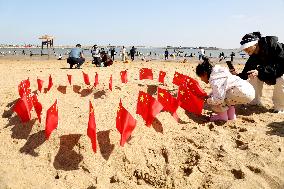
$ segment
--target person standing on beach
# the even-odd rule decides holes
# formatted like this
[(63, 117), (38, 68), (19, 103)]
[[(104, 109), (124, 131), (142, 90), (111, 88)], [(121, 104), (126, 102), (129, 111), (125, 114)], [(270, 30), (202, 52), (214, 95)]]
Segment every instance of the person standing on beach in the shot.
[(112, 60), (114, 60), (115, 53), (116, 51), (115, 52), (115, 47), (113, 47), (113, 49), (112, 47), (110, 51)]
[(164, 53), (165, 59), (166, 61), (168, 59), (169, 53), (168, 49), (166, 49)]
[(98, 67), (101, 66), (101, 60), (100, 51), (97, 46), (98, 45), (94, 45), (91, 50), (91, 52), (93, 59), (92, 64), (94, 64)]
[(260, 99), (262, 95), (263, 84), (274, 85), (273, 95), (272, 99), (274, 106), (274, 113), (284, 113), (284, 44), (278, 42), (278, 37), (274, 36), (270, 36), (262, 37), (260, 32), (254, 32), (245, 35), (240, 42), (241, 46), (240, 48), (244, 51), (250, 56), (246, 63), (244, 68), (241, 73), (237, 74), (235, 70), (230, 70), (232, 74), (236, 74), (243, 79), (249, 79), (249, 81), (253, 86), (255, 90), (255, 97), (251, 104), (254, 105), (258, 105), (262, 106)]
[(126, 54), (126, 49), (123, 45), (121, 52), (122, 56), (122, 61), (125, 62), (126, 60), (127, 52)]
[(130, 51), (131, 60), (134, 61), (135, 53), (136, 51), (134, 46), (133, 45)]
[(71, 64), (70, 65), (70, 69), (72, 69), (74, 65), (78, 65), (75, 67), (78, 69), (80, 69), (80, 67), (85, 61), (84, 55), (83, 54), (83, 50), (81, 49), (81, 45), (79, 44), (77, 44), (75, 48), (71, 49), (71, 52), (69, 54), (69, 58), (67, 59), (67, 63)]
[(205, 50), (204, 49), (200, 47), (199, 50), (198, 54), (199, 52), (199, 60), (202, 60), (205, 55)]
[(235, 53), (233, 52), (231, 52), (230, 57), (231, 57), (231, 61), (232, 63), (235, 55)]

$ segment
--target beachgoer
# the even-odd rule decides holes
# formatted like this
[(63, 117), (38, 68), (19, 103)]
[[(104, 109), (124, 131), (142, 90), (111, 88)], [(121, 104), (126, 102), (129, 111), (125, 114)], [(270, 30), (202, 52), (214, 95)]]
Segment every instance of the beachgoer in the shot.
[(72, 69), (74, 65), (78, 65), (75, 67), (79, 69), (81, 65), (85, 62), (85, 59), (83, 54), (83, 50), (81, 49), (81, 45), (79, 44), (77, 44), (75, 48), (71, 49), (71, 52), (69, 54), (69, 58), (67, 59), (67, 63), (71, 64), (70, 65), (70, 69)]
[(250, 57), (247, 61), (243, 70), (241, 73), (237, 74), (235, 70), (231, 70), (232, 74), (236, 74), (243, 79), (249, 79), (249, 81), (253, 86), (255, 90), (255, 97), (251, 104), (256, 105), (262, 106), (261, 100), (263, 85), (265, 83), (269, 85), (274, 85), (273, 95), (272, 99), (274, 106), (274, 113), (284, 113), (284, 44), (278, 42), (278, 38), (275, 36), (270, 36), (262, 37), (259, 32), (254, 32), (245, 35), (240, 42), (242, 50), (246, 52)]
[(58, 59), (58, 60), (62, 60), (62, 54), (59, 54)]
[(136, 50), (134, 46), (133, 45), (130, 51), (131, 60), (134, 61), (134, 58)]
[(121, 50), (122, 57), (122, 61), (125, 62), (126, 61), (127, 51), (126, 53), (126, 48), (123, 46)]
[(114, 47), (110, 50), (111, 53), (111, 57), (113, 61), (114, 59), (114, 57), (116, 52)]
[(91, 52), (93, 59), (92, 64), (94, 64), (98, 67), (102, 66), (101, 65), (101, 61), (102, 63), (101, 58), (100, 51), (97, 46), (98, 45), (94, 45), (91, 50)]
[(198, 54), (199, 52), (199, 60), (202, 60), (205, 55), (205, 50), (204, 49), (200, 47), (199, 50)]
[(253, 86), (245, 80), (241, 79), (241, 78), (230, 73), (229, 69), (222, 67), (219, 65), (214, 66), (210, 63), (208, 58), (204, 56), (204, 62), (200, 64), (196, 67), (196, 73), (199, 78), (204, 82), (208, 84), (209, 83), (212, 89), (212, 93), (208, 96), (206, 101), (217, 115), (213, 115), (210, 117), (210, 121), (223, 120), (223, 121), (232, 120), (236, 119), (235, 110), (235, 104), (245, 104), (249, 103), (253, 100), (255, 93)]
[(233, 52), (231, 52), (230, 57), (231, 57), (231, 61), (232, 63), (235, 55), (235, 53)]
[(109, 55), (104, 51), (101, 53), (102, 62), (104, 67), (111, 66), (113, 63), (113, 61)]
[(166, 61), (168, 59), (169, 53), (168, 49), (166, 49), (164, 53), (165, 59)]

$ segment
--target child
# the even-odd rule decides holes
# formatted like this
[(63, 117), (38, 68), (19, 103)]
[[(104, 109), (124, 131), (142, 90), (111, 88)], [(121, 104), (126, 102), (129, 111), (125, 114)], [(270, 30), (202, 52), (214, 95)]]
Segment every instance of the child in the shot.
[(227, 68), (222, 67), (218, 65), (214, 66), (210, 63), (208, 58), (204, 58), (204, 62), (200, 64), (196, 67), (196, 73), (199, 78), (204, 82), (211, 85), (212, 92), (207, 98), (207, 102), (211, 107), (213, 111), (217, 113), (217, 115), (213, 115), (210, 117), (210, 121), (224, 120), (222, 121), (232, 120), (236, 119), (235, 110), (234, 105), (239, 104), (246, 104), (251, 102), (254, 98), (255, 92), (253, 86), (248, 82), (242, 79), (237, 76), (231, 74)]

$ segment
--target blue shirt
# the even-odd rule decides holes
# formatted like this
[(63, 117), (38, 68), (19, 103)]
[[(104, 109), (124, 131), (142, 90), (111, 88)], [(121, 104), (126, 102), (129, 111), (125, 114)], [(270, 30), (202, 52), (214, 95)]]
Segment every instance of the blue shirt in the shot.
[(76, 58), (80, 58), (81, 57), (82, 49), (77, 47), (75, 48), (73, 48), (70, 53), (69, 56), (70, 57)]

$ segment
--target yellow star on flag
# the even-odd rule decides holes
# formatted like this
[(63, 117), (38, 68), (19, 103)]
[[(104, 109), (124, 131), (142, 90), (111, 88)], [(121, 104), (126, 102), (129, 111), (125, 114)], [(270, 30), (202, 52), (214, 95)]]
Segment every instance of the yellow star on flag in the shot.
[(163, 93), (159, 93), (160, 96), (163, 97), (164, 97), (164, 94)]
[(184, 91), (181, 90), (180, 93), (182, 95), (184, 95)]
[(140, 100), (142, 103), (144, 100), (144, 99), (143, 95), (141, 95)]

